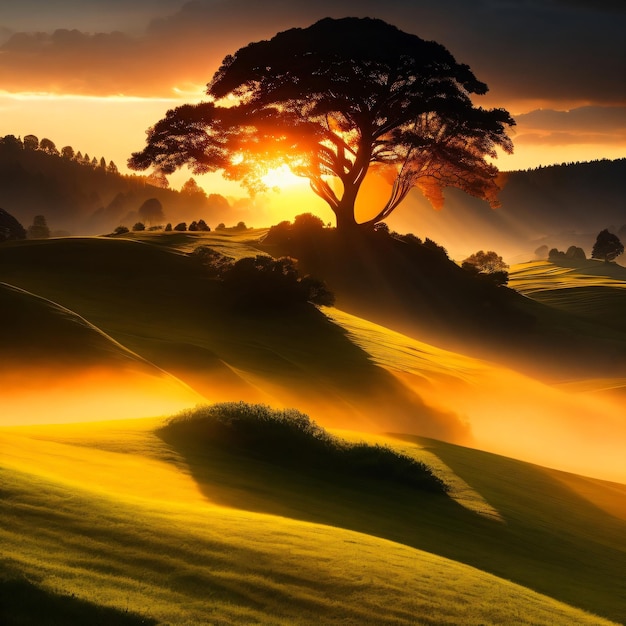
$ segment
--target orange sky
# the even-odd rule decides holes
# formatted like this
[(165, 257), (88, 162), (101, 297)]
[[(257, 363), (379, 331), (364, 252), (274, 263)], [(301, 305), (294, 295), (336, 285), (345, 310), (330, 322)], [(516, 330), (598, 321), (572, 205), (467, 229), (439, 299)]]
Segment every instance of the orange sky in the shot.
[[(145, 130), (161, 118), (168, 108), (202, 99), (203, 89), (224, 56), (251, 41), (273, 36), (280, 29), (307, 25), (324, 16), (367, 15), (384, 19), (409, 32), (439, 41), (489, 85), (491, 92), (475, 101), (487, 107), (506, 107), (519, 123), (514, 131), (515, 153), (499, 158), (499, 169), (512, 170), (564, 162), (626, 157), (626, 95), (623, 27), (626, 23), (626, 9), (621, 2), (575, 0), (535, 3), (513, 0), (507, 3), (477, 0), (470, 6), (460, 0), (389, 0), (385, 2), (344, 0), (291, 3), (269, 0), (261, 4), (246, 0), (138, 0), (131, 5), (123, 0), (92, 0), (87, 4), (78, 0), (24, 0), (0, 11), (0, 133), (51, 138), (57, 146), (72, 145), (77, 151), (114, 161), (123, 172), (127, 157), (144, 146)], [(210, 191), (230, 196), (245, 194), (239, 187), (214, 175), (198, 181)], [(191, 175), (187, 170), (172, 177), (172, 186), (177, 187)]]

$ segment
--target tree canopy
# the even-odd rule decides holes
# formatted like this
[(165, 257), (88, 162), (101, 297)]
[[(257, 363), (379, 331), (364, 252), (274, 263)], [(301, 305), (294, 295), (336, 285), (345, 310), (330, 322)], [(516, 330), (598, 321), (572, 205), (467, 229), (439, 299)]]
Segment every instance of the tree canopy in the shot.
[(597, 236), (597, 238), (592, 250), (592, 258), (602, 259), (607, 263), (615, 260), (617, 256), (621, 255), (624, 251), (624, 246), (618, 237), (614, 234), (608, 231), (608, 229), (603, 229)]
[(513, 144), (505, 131), (515, 123), (506, 110), (474, 107), (470, 95), (487, 93), (487, 86), (476, 78), (467, 65), (459, 64), (444, 46), (406, 33), (376, 18), (326, 18), (307, 28), (294, 28), (277, 34), (272, 40), (251, 43), (224, 59), (208, 86), (209, 101), (194, 105), (184, 105), (171, 111), (149, 131), (146, 148), (129, 159), (129, 167), (143, 170), (152, 165), (167, 174), (186, 164), (196, 173), (222, 170), (227, 178), (239, 180), (252, 191), (263, 188), (262, 176), (271, 168), (286, 164), (295, 174), (308, 178), (313, 191), (327, 202), (336, 215), (338, 228), (356, 227), (354, 211), (356, 198), (368, 172), (376, 168), (392, 185), (387, 203), (364, 224), (372, 226), (386, 218), (416, 185), (437, 209), (443, 204), (442, 189), (451, 185), (497, 205), (496, 168), (485, 157), (495, 157), (497, 147), (511, 153)]

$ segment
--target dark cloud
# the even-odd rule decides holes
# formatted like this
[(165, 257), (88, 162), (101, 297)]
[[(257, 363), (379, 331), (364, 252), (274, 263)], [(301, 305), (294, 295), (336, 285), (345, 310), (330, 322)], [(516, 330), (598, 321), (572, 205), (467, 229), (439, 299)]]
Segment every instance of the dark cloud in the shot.
[(515, 141), (516, 145), (527, 144), (561, 146), (573, 144), (608, 144), (613, 145), (626, 144), (626, 107), (596, 107), (588, 106), (567, 111), (545, 110), (536, 110), (516, 117), (518, 126)]
[[(541, 101), (566, 107), (576, 103), (626, 104), (626, 46), (623, 2), (574, 0), (476, 0), (470, 3), (465, 0), (319, 0), (302, 3), (284, 0), (196, 0), (185, 3), (157, 0), (136, 3), (80, 0), (95, 16), (106, 6), (110, 13), (107, 23), (118, 23), (117, 30), (125, 30), (123, 6), (134, 7), (133, 16), (151, 10), (155, 16), (141, 35), (113, 33), (98, 35), (77, 34), (71, 29), (40, 35), (13, 35), (0, 49), (0, 82), (5, 90), (43, 90), (52, 88), (97, 94), (118, 93), (145, 95), (169, 95), (173, 86), (186, 83), (205, 84), (224, 56), (253, 40), (270, 38), (278, 31), (295, 26), (306, 26), (323, 17), (364, 16), (379, 17), (426, 39), (435, 39), (449, 48), (459, 61), (465, 62), (492, 88), (484, 103), (507, 106), (515, 102)], [(78, 6), (78, 0), (53, 3)]]

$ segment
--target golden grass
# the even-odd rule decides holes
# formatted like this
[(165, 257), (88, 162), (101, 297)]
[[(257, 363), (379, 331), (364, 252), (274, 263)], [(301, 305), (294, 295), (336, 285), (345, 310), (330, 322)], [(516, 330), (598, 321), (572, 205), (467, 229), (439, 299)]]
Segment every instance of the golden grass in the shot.
[[(533, 261), (512, 266), (509, 272), (509, 286), (525, 295), (532, 295), (545, 290), (563, 289), (589, 287), (601, 287), (626, 288), (626, 283), (621, 277), (614, 277), (603, 273), (613, 268), (605, 268), (604, 263), (597, 261), (588, 261), (582, 268), (574, 267), (564, 267), (553, 264), (547, 261)], [(587, 273), (593, 271), (594, 270), (598, 273)]]
[(2, 493), (0, 536), (4, 563), (47, 590), (69, 594), (103, 605), (139, 613), (170, 624), (227, 623), (301, 624), (489, 624), (602, 625), (611, 623), (466, 565), (396, 543), (339, 528), (217, 506), (200, 496), (179, 458), (153, 434), (154, 419), (128, 422), (2, 429)]

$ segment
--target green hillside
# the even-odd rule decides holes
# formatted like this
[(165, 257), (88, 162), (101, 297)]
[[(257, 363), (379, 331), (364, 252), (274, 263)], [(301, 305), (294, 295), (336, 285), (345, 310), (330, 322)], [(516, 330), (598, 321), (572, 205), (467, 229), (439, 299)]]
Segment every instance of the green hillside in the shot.
[[(199, 245), (209, 245), (234, 258), (258, 254), (260, 231), (144, 234), (125, 238), (76, 238), (7, 242), (0, 246), (2, 338), (12, 365), (23, 363), (20, 377), (3, 372), (2, 402), (25, 426), (0, 428), (0, 544), (0, 612), (2, 622), (39, 624), (49, 622), (183, 623), (522, 624), (600, 624), (626, 621), (622, 576), (626, 555), (626, 489), (623, 484), (576, 475), (511, 458), (540, 460), (542, 465), (585, 468), (585, 473), (605, 476), (620, 470), (624, 424), (617, 400), (592, 393), (567, 391), (494, 363), (436, 347), (337, 309), (298, 305), (240, 310), (191, 252)], [(130, 421), (122, 418), (173, 413), (171, 405), (240, 400), (299, 409), (342, 438), (387, 446), (429, 466), (450, 488), (449, 495), (428, 493), (378, 479), (284, 465), (279, 459), (193, 433), (163, 430), (163, 417)], [(524, 302), (545, 337), (561, 323), (564, 336), (588, 328), (588, 338), (614, 341), (622, 331), (580, 311), (530, 300), (537, 293), (574, 290), (587, 274), (567, 275), (538, 266), (512, 272), (527, 297), (504, 290), (492, 301), (506, 311)], [(456, 304), (486, 290), (466, 283), (460, 268), (430, 264), (437, 280), (454, 275)], [(17, 384), (39, 360), (50, 368), (30, 370), (30, 394)], [(375, 273), (368, 285), (374, 300), (383, 298)], [(621, 276), (593, 278), (618, 291)], [(599, 378), (567, 379), (596, 390)], [(76, 384), (82, 372), (94, 369), (93, 377)], [(420, 284), (421, 293), (434, 288), (435, 282)], [(451, 294), (442, 287), (439, 302)], [(500, 325), (507, 318), (491, 312)]]
[[(168, 445), (155, 434), (156, 420), (80, 425), (1, 429), (3, 494), (0, 538), (4, 547), (2, 594), (25, 580), (62, 606), (79, 601), (131, 613), (162, 623), (269, 623), (452, 624), (606, 624), (602, 618), (584, 614), (562, 601), (620, 622), (625, 616), (619, 589), (625, 551), (624, 487), (596, 480), (587, 496), (580, 495), (585, 479), (430, 440), (395, 443), (402, 451), (418, 458), (438, 458), (439, 473), (453, 485), (452, 499), (398, 488), (388, 489), (364, 479), (350, 483), (283, 471), (273, 465), (228, 452), (206, 454), (191, 439)], [(11, 598), (10, 610), (28, 614), (31, 623), (39, 623), (38, 607)], [(483, 495), (498, 514), (481, 515), (464, 506)], [(44, 519), (47, 532), (39, 532)]]

